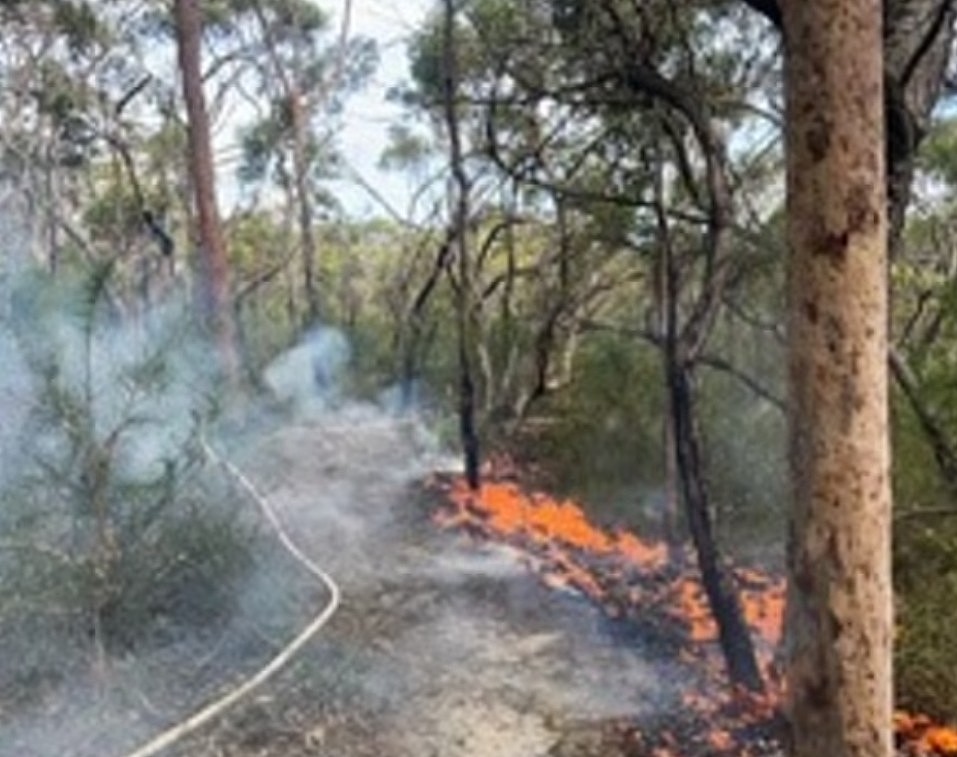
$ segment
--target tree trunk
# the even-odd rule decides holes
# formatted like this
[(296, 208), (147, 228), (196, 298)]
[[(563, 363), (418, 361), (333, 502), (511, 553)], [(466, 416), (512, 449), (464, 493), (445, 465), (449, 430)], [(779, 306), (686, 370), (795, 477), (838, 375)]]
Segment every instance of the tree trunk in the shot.
[(227, 376), (235, 378), (238, 369), (234, 327), (229, 301), (229, 271), (225, 245), (218, 214), (215, 187), (215, 175), (208, 117), (204, 95), (201, 68), (202, 19), (198, 0), (175, 0), (174, 9), (179, 64), (187, 113), (190, 168), (198, 219), (199, 265), (198, 298), (203, 319), (210, 325), (220, 354), (221, 367)]
[(885, 0), (883, 4), (884, 22), (883, 36), (887, 159), (889, 254), (894, 259), (900, 247), (913, 180), (917, 150), (929, 127), (931, 112), (938, 101), (945, 81), (955, 33), (954, 24), (957, 13), (957, 6), (948, 0)]
[(480, 457), (476, 415), (476, 393), (473, 362), (471, 353), (472, 313), (473, 308), (471, 263), (468, 246), (468, 233), (470, 182), (464, 167), (456, 100), (458, 82), (454, 32), (454, 0), (445, 0), (444, 47), (444, 108), (450, 148), (450, 162), (455, 194), (452, 219), (453, 243), (458, 265), (458, 286), (456, 306), (459, 373), (459, 405), (460, 437), (463, 449), (466, 478), (471, 489), (478, 490), (480, 486)]
[(786, 52), (788, 183), (788, 230), (791, 252), (789, 289), (791, 453), (794, 507), (789, 555), (788, 636), (790, 645), (787, 676), (792, 755), (799, 757), (889, 757), (892, 753), (890, 501), (887, 389), (887, 228), (885, 200), (883, 82), (881, 34), (882, 5), (878, 0), (790, 0), (783, 4)]
[(302, 102), (302, 95), (296, 85), (289, 94), (291, 126), (293, 133), (293, 169), (299, 213), (300, 241), (303, 278), (307, 312), (307, 320), (310, 324), (320, 317), (320, 308), (315, 269), (317, 248), (313, 226), (313, 210), (309, 187), (308, 124)]
[(669, 358), (668, 363), (676, 463), (681, 475), (689, 528), (696, 551), (703, 586), (719, 632), (719, 641), (732, 683), (756, 692), (763, 692), (764, 684), (757, 664), (752, 640), (742, 612), (733, 575), (722, 563), (715, 541), (710, 514), (710, 502), (701, 465), (699, 444), (694, 426), (693, 379), (689, 367)]
[[(703, 587), (718, 630), (719, 640), (731, 683), (755, 692), (762, 692), (764, 687), (749, 630), (745, 622), (733, 575), (723, 564), (714, 537), (710, 501), (695, 422), (693, 356), (703, 345), (714, 321), (709, 312), (717, 308), (726, 275), (716, 275), (717, 266), (709, 266), (711, 272), (694, 311), (683, 328), (679, 329), (680, 274), (665, 206), (663, 174), (660, 161), (655, 183), (655, 202), (660, 248), (655, 288), (659, 332), (662, 338), (667, 398), (666, 432), (672, 446), (666, 453), (674, 466), (675, 486), (680, 482), (688, 525), (697, 557)], [(730, 197), (718, 152), (713, 149), (709, 157), (713, 220), (708, 239), (709, 259), (724, 268), (728, 250), (725, 243), (730, 215)]]
[(664, 283), (664, 359), (668, 391), (669, 429), (672, 437), (674, 461), (682, 487), (688, 524), (698, 561), (702, 584), (718, 629), (720, 644), (731, 682), (756, 692), (763, 691), (764, 686), (757, 663), (753, 645), (740, 605), (733, 577), (722, 563), (714, 537), (710, 513), (710, 503), (700, 456), (700, 446), (694, 421), (693, 370), (685, 357), (677, 333), (678, 273), (666, 228), (662, 228), (662, 259)]
[[(663, 463), (665, 478), (662, 507), (662, 518), (665, 539), (672, 557), (677, 559), (682, 541), (680, 530), (678, 468), (676, 459), (675, 416), (666, 364), (666, 389), (662, 427)], [(677, 273), (669, 268), (671, 254), (669, 232), (663, 212), (663, 194), (660, 175), (656, 183), (656, 196), (662, 247), (653, 267), (653, 298), (656, 335), (667, 348), (671, 339), (677, 339), (675, 325), (669, 323), (669, 317), (677, 312), (677, 308), (672, 308), (668, 295), (669, 289), (669, 277)], [(663, 359), (668, 360), (668, 354), (663, 352)]]

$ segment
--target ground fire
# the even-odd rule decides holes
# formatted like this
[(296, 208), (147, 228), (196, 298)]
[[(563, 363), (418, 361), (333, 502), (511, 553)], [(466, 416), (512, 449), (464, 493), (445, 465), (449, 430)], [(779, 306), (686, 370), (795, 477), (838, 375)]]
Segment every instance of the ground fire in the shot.
[[(656, 629), (677, 639), (676, 654), (702, 672), (696, 686), (683, 697), (691, 717), (678, 733), (664, 729), (652, 735), (633, 730), (631, 737), (644, 748), (640, 753), (663, 757), (706, 754), (743, 756), (774, 753), (766, 749), (778, 731), (781, 685), (773, 661), (781, 634), (785, 598), (784, 579), (757, 568), (738, 567), (735, 571), (744, 611), (755, 641), (769, 692), (761, 697), (727, 690), (717, 650), (717, 631), (689, 553), (671, 550), (662, 542), (644, 539), (626, 530), (606, 530), (590, 522), (579, 504), (524, 490), (507, 472), (486, 479), (479, 493), (472, 492), (463, 478), (443, 476), (434, 482), (444, 493), (444, 503), (434, 518), (442, 528), (461, 530), (478, 538), (499, 541), (517, 549), (546, 584), (580, 591), (613, 618), (644, 622), (653, 617)], [(895, 717), (894, 726), (902, 755), (957, 755), (957, 730), (934, 724), (929, 718), (900, 712)]]

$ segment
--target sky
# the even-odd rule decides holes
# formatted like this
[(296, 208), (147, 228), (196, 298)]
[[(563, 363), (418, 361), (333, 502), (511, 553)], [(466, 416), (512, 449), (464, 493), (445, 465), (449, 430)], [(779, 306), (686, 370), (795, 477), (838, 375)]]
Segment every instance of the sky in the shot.
[[(402, 112), (399, 106), (386, 100), (386, 95), (389, 89), (408, 79), (408, 65), (406, 41), (414, 29), (421, 23), (434, 0), (353, 0), (351, 34), (374, 38), (379, 46), (380, 64), (371, 82), (361, 93), (352, 96), (346, 107), (345, 128), (340, 137), (340, 146), (348, 167), (376, 189), (388, 203), (402, 214), (408, 209), (410, 190), (407, 178), (395, 173), (382, 171), (377, 168), (379, 158), (387, 143), (387, 125), (399, 118)], [(364, 217), (387, 215), (381, 204), (355, 182), (336, 182), (332, 188), (348, 215)], [(332, 15), (334, 28), (339, 28), (346, 0), (319, 0), (318, 4)]]

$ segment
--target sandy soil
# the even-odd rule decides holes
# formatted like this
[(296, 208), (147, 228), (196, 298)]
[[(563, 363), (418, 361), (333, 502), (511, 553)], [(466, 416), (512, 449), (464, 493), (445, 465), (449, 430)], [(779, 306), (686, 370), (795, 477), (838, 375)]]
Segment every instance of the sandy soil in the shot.
[[(665, 722), (677, 708), (686, 672), (635, 632), (613, 624), (579, 595), (545, 588), (514, 552), (439, 531), (429, 520), (433, 502), (419, 484), (429, 474), (455, 464), (437, 455), (427, 433), (410, 421), (391, 418), (374, 409), (354, 406), (333, 411), (318, 410), (259, 433), (255, 444), (219, 443), (267, 496), (296, 544), (338, 581), (343, 604), (331, 621), (284, 671), (222, 717), (167, 752), (192, 757), (328, 755), (332, 757), (612, 757), (623, 752), (619, 722)], [(215, 629), (114, 661), (106, 688), (86, 675), (68, 675), (31, 688), (28, 702), (7, 713), (0, 695), (0, 754), (31, 757), (120, 757), (231, 687), (277, 652), (326, 602), (326, 594), (280, 550), (278, 543), (238, 591), (237, 614), (229, 629)]]
[(651, 662), (639, 638), (626, 638), (578, 595), (544, 589), (512, 552), (441, 533), (431, 526), (416, 481), (450, 462), (431, 455), (425, 434), (413, 424), (381, 416), (374, 411), (351, 408), (283, 428), (242, 456), (245, 468), (259, 482), (298, 544), (337, 579), (343, 593), (343, 607), (296, 664), (258, 697), (182, 747), (180, 755), (287, 755), (296, 754), (470, 757), (535, 757), (559, 749), (576, 723), (635, 717), (650, 718), (675, 706), (678, 670), (663, 662)]

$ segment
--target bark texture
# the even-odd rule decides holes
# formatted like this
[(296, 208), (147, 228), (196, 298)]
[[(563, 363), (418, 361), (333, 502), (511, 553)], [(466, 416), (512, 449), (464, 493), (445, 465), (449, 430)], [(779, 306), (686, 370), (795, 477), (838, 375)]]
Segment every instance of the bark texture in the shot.
[(788, 182), (788, 231), (791, 250), (789, 293), (790, 324), (791, 444), (794, 505), (789, 561), (788, 639), (790, 644), (787, 680), (792, 755), (799, 757), (890, 757), (892, 753), (890, 502), (887, 391), (887, 236), (881, 7), (880, 0), (790, 0), (782, 4), (786, 47)]
[(198, 218), (199, 278), (199, 299), (202, 315), (210, 325), (217, 343), (224, 372), (233, 378), (237, 372), (236, 337), (229, 304), (229, 266), (216, 201), (214, 164), (212, 152), (209, 121), (203, 89), (201, 66), (202, 18), (198, 0), (175, 0), (174, 10), (180, 72), (187, 113), (190, 168)]

